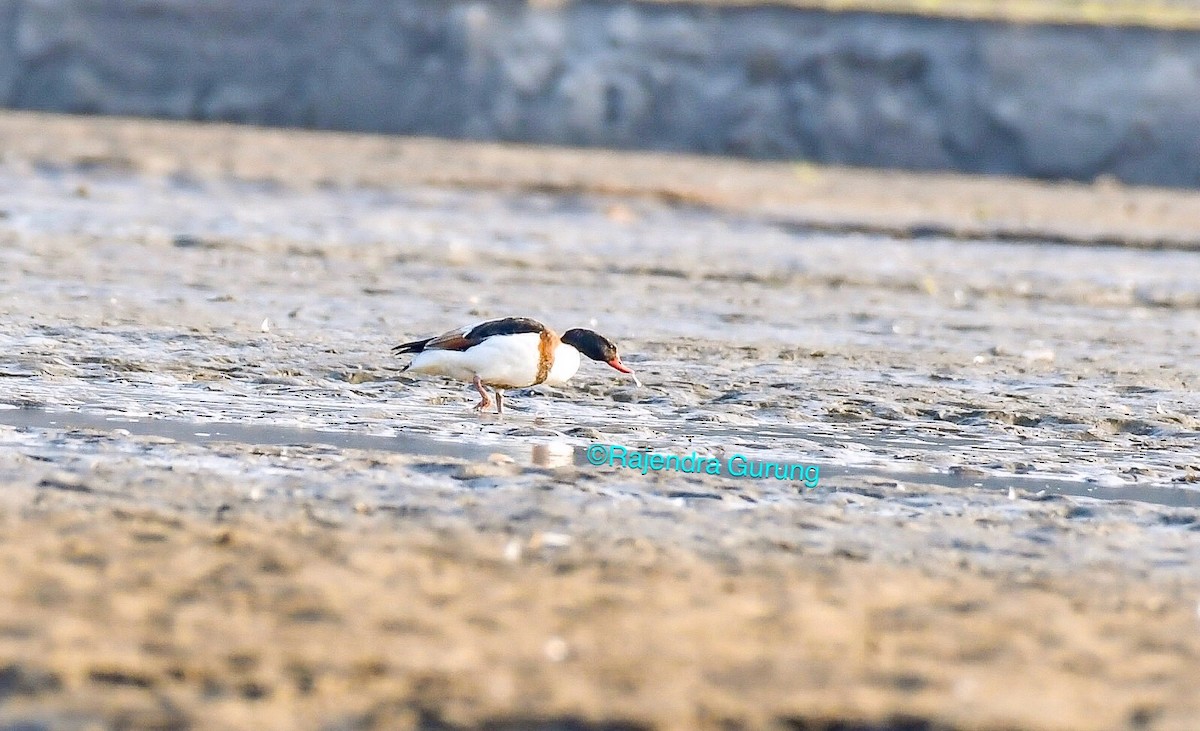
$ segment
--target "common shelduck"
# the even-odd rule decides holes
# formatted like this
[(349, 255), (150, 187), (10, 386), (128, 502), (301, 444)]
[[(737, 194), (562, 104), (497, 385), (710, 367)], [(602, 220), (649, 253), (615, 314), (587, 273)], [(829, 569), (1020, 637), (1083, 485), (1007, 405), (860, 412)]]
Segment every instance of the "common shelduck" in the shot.
[(622, 363), (614, 343), (592, 330), (577, 328), (566, 331), (561, 337), (541, 323), (529, 318), (504, 318), (456, 329), (437, 336), (401, 344), (392, 349), (394, 354), (416, 353), (415, 358), (401, 371), (444, 376), (472, 383), (482, 398), (475, 409), (482, 411), (492, 405), (484, 385), (491, 386), (495, 392), (497, 414), (503, 411), (502, 392), (506, 389), (523, 388), (541, 384), (564, 385), (579, 369), (581, 354), (633, 376), (635, 383), (640, 384), (632, 370)]

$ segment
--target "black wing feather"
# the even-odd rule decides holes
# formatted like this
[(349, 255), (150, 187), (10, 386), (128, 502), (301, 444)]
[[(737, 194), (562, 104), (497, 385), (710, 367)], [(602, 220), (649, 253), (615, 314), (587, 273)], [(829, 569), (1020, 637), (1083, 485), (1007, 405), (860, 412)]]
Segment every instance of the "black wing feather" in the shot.
[(428, 343), (435, 338), (430, 337), (424, 339), (413, 341), (392, 347), (392, 352), (397, 355), (408, 353), (418, 353), (423, 351)]

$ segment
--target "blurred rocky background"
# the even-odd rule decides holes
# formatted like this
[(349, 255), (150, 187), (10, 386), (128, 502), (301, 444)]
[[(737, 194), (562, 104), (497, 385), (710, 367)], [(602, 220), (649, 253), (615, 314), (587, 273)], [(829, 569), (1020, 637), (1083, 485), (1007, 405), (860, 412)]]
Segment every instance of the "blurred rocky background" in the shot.
[(852, 13), (823, 9), (820, 2), (403, 1), (383, 0), (0, 0), (0, 105), (12, 108), (202, 120), (523, 142), (679, 151), (907, 169), (935, 169), (1090, 181), (1103, 176), (1131, 183), (1195, 187), (1200, 180), (1200, 3), (1037, 2), (841, 2)]

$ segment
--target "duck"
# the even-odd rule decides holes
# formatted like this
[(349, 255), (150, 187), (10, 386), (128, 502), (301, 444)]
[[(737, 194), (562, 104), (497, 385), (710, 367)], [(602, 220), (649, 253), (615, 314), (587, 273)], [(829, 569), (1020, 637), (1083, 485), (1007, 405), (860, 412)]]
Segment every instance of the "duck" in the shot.
[(434, 336), (399, 344), (391, 349), (394, 355), (414, 354), (413, 358), (400, 372), (443, 376), (473, 384), (482, 400), (473, 408), (483, 414), (493, 403), (484, 387), (490, 385), (495, 396), (496, 414), (503, 414), (503, 391), (542, 384), (562, 386), (578, 371), (582, 356), (605, 364), (622, 373), (629, 374), (637, 386), (642, 386), (633, 370), (622, 362), (615, 343), (591, 329), (573, 328), (560, 335), (537, 320), (524, 317), (506, 317), (466, 326)]

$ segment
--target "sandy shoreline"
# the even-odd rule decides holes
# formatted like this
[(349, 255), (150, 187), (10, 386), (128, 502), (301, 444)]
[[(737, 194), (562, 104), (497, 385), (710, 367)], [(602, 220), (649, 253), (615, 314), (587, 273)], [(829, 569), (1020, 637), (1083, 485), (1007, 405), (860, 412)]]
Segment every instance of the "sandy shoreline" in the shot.
[[(1124, 0), (1104, 0), (1083, 4), (1075, 2), (1054, 0), (773, 0), (770, 4), (786, 7), (844, 12), (892, 13), (949, 18), (961, 18), (1016, 23), (1050, 23), (1096, 25), (1124, 25), (1179, 29), (1200, 27), (1200, 7), (1192, 0), (1170, 0), (1152, 5)], [(761, 6), (765, 4), (759, 0), (693, 0), (699, 4), (714, 6)]]
[[(1200, 711), (1192, 680), (1200, 669), (1200, 521), (1189, 497), (1197, 492), (1197, 253), (1188, 250), (1196, 194), (824, 170), (801, 176), (770, 165), (7, 114), (0, 118), (0, 337), (6, 409), (0, 431), (0, 728), (732, 728), (997, 729), (1190, 729)], [(466, 388), (399, 377), (387, 346), (461, 321), (516, 312), (612, 334), (647, 385), (641, 391), (590, 366), (566, 389), (513, 394), (505, 421), (474, 417)], [(579, 458), (595, 442), (674, 453), (745, 454), (822, 465), (820, 487), (591, 467)], [(982, 198), (1041, 236), (1019, 244), (946, 237)], [(937, 223), (922, 239), (885, 236), (923, 220)], [(1066, 245), (1061, 241), (1124, 241), (1131, 246)], [(813, 211), (836, 199), (826, 224)], [(802, 182), (771, 188), (786, 173)]]
[[(620, 516), (610, 516), (609, 529), (573, 536), (520, 523), (487, 525), (410, 510), (371, 510), (337, 521), (294, 507), (262, 517), (242, 502), (218, 519), (205, 520), (128, 501), (42, 486), (40, 499), (4, 515), (3, 557), (8, 574), (1, 651), (8, 656), (8, 718), (52, 719), (54, 727), (70, 727), (69, 719), (106, 718), (123, 727), (264, 727), (430, 727), (430, 718), (465, 726), (516, 719), (582, 718), (593, 722), (664, 728), (720, 727), (726, 720), (754, 727), (838, 719), (876, 720), (880, 729), (897, 717), (929, 718), (947, 728), (1121, 728), (1126, 727), (1187, 728), (1197, 709), (1189, 680), (1195, 670), (1195, 582), (1114, 571), (1113, 563), (1054, 571), (1055, 561), (1029, 553), (1006, 568), (984, 567), (962, 552), (931, 546), (906, 564), (845, 545), (827, 551), (778, 540), (697, 553), (656, 537), (620, 538)], [(810, 506), (800, 523), (816, 537), (825, 523), (847, 520), (878, 535), (888, 530), (847, 494), (830, 504)], [(1112, 520), (1079, 528), (1054, 504), (1019, 511), (1075, 542), (1094, 540), (1093, 531), (1134, 532)], [(942, 534), (947, 528), (934, 515), (909, 520), (907, 529)], [(552, 527), (576, 531), (578, 520), (562, 514)], [(540, 488), (553, 496), (573, 485)], [(992, 524), (1023, 526), (1009, 517)]]
[(299, 188), (390, 189), (405, 186), (441, 186), (461, 189), (571, 196), (607, 196), (701, 209), (815, 231), (878, 233), (897, 236), (1055, 241), (1188, 250), (1200, 249), (1196, 191), (1127, 186), (1107, 181), (1089, 185), (932, 173), (907, 173), (686, 155), (561, 148), (337, 133), (5, 111), (0, 117), (0, 136), (10, 159), (47, 165), (83, 166), (88, 169), (245, 180)]

